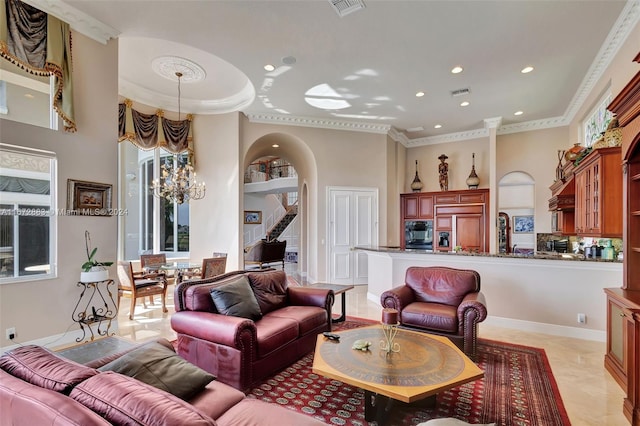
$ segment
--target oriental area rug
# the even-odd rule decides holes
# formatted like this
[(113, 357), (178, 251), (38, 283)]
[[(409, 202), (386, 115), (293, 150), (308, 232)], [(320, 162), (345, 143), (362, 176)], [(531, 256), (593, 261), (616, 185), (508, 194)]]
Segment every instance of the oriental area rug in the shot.
[[(570, 423), (544, 350), (535, 348), (494, 341), (479, 339), (477, 364), (484, 372), (484, 378), (438, 393), (435, 408), (425, 408), (396, 403), (386, 426), (414, 425), (435, 418), (452, 417), (473, 424), (494, 423), (498, 426), (568, 426)], [(289, 367), (267, 379), (249, 391), (249, 397), (280, 405), (305, 414), (331, 425), (369, 426), (376, 423), (368, 423), (364, 418), (364, 390), (312, 373), (313, 356), (312, 352)], [(334, 332), (373, 324), (372, 321), (348, 317), (346, 322), (334, 325)]]

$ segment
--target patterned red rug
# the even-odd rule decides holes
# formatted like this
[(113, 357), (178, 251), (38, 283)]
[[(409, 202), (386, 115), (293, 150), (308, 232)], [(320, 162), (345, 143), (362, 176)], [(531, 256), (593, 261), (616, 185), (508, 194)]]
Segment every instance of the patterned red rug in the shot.
[[(389, 425), (414, 425), (434, 418), (453, 417), (474, 424), (495, 422), (497, 426), (564, 426), (570, 423), (544, 350), (536, 348), (480, 339), (478, 343), (479, 354), (477, 364), (485, 373), (484, 378), (438, 394), (436, 406), (430, 409), (397, 404), (391, 415)], [(363, 426), (370, 424), (364, 419), (364, 393), (361, 389), (312, 373), (313, 354), (309, 354), (283, 371), (267, 379), (248, 393), (250, 397), (281, 405), (316, 418), (328, 424)], [(337, 331), (372, 324), (370, 320), (348, 318), (345, 322), (334, 327)]]

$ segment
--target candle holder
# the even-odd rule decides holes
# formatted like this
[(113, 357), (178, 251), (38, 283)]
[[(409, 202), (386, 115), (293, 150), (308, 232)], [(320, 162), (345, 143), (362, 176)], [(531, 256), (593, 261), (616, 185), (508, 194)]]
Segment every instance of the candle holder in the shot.
[(398, 353), (400, 350), (400, 346), (398, 342), (394, 342), (395, 337), (398, 331), (398, 324), (388, 324), (382, 323), (382, 327), (385, 339), (380, 341), (380, 348), (385, 351), (389, 354), (393, 352)]

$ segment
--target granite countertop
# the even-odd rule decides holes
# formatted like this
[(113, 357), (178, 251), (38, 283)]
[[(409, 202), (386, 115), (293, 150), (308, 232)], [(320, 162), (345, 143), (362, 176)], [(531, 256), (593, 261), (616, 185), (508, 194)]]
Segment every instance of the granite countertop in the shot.
[(488, 253), (458, 252), (442, 252), (430, 250), (414, 249), (402, 249), (398, 246), (355, 246), (353, 250), (361, 250), (388, 253), (419, 253), (433, 255), (458, 256), (475, 256), (484, 257), (505, 258), (558, 260), (569, 261), (603, 262), (608, 263), (622, 263), (622, 260), (610, 260), (598, 258), (587, 258), (582, 254), (567, 253), (545, 252), (540, 251), (533, 254), (509, 253), (510, 254), (502, 253), (498, 254)]

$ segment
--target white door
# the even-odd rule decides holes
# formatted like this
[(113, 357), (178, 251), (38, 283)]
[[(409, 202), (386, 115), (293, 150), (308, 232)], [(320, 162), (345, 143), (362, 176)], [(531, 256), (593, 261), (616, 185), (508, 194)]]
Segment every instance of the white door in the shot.
[(329, 195), (328, 258), (329, 282), (337, 284), (366, 284), (368, 267), (366, 253), (352, 250), (354, 246), (376, 246), (378, 241), (378, 189), (360, 188), (335, 188), (329, 188)]

